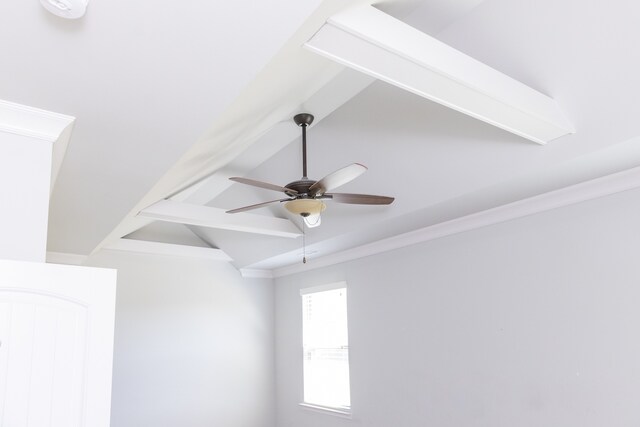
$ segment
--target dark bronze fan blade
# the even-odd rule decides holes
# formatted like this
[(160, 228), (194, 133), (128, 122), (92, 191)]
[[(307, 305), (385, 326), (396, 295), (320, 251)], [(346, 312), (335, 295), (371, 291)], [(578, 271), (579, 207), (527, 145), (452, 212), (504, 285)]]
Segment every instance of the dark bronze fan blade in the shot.
[(280, 199), (278, 200), (274, 200), (257, 204), (247, 206), (239, 208), (226, 211), (226, 213), (237, 213), (255, 209), (263, 207), (273, 203), (287, 201), (292, 199)]
[(387, 205), (391, 204), (395, 199), (392, 197), (373, 195), (359, 194), (337, 193), (327, 193), (323, 196), (333, 200), (339, 203), (352, 204), (375, 205)]
[(334, 189), (351, 181), (359, 176), (367, 170), (366, 166), (357, 163), (353, 163), (326, 176), (312, 185), (309, 189), (310, 194), (316, 196), (321, 196), (326, 192)]
[(268, 189), (280, 192), (285, 192), (293, 194), (297, 194), (297, 191), (280, 186), (260, 181), (239, 177), (231, 177), (230, 180), (244, 184), (266, 189)]

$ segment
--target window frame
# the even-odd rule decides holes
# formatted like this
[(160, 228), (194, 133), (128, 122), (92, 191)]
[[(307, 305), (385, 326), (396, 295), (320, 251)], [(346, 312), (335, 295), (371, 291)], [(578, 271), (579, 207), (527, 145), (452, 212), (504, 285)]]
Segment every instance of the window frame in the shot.
[[(300, 336), (301, 340), (301, 359), (304, 367), (304, 296), (310, 294), (341, 289), (345, 289), (347, 293), (347, 337), (349, 333), (348, 287), (346, 281), (340, 281), (327, 284), (301, 288), (299, 292), (301, 298), (300, 303), (301, 332)], [(299, 406), (303, 409), (315, 412), (319, 412), (344, 418), (352, 418), (352, 405), (348, 408), (344, 407), (334, 407), (305, 402), (304, 397), (304, 368), (302, 374), (302, 383), (300, 401)], [(349, 381), (349, 395), (351, 395), (351, 353), (348, 351)]]

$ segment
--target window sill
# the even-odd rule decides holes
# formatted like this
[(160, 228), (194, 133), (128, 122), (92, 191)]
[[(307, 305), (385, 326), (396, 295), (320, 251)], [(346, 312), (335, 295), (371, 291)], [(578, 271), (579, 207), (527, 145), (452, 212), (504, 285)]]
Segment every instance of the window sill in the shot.
[(315, 412), (336, 416), (343, 418), (352, 418), (352, 414), (350, 410), (334, 408), (322, 406), (306, 403), (301, 403), (298, 405), (304, 409), (309, 410)]

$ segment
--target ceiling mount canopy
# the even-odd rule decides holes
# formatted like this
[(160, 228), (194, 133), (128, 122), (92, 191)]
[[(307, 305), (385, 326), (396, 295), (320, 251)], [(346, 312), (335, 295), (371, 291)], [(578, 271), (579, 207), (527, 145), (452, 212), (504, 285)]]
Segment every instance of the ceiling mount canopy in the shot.
[(315, 117), (311, 114), (307, 113), (300, 113), (296, 115), (293, 117), (295, 123), (299, 126), (304, 127), (310, 126), (313, 122)]

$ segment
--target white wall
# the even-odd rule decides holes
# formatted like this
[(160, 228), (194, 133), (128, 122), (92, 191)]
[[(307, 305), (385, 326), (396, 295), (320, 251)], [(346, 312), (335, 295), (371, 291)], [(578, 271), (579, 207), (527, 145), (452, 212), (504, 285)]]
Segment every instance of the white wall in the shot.
[[(367, 427), (472, 426), (640, 426), (640, 197), (639, 189), (326, 268), (276, 280), (276, 354), (279, 427), (325, 427), (362, 425)], [(353, 419), (348, 420), (299, 408), (302, 392), (300, 287), (329, 283), (346, 279), (349, 289), (349, 321)]]
[(0, 131), (0, 259), (5, 259), (44, 262), (46, 255), (47, 232), (51, 168), (52, 143), (11, 133)]
[(113, 380), (112, 427), (170, 426), (191, 427), (274, 427), (274, 411), (273, 282), (265, 279), (242, 279), (237, 271), (229, 264), (204, 260), (132, 254), (112, 251), (102, 251), (88, 260), (89, 265), (117, 268), (118, 274)]

